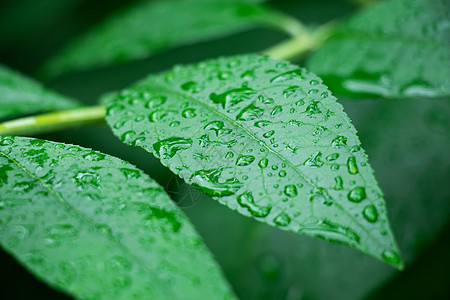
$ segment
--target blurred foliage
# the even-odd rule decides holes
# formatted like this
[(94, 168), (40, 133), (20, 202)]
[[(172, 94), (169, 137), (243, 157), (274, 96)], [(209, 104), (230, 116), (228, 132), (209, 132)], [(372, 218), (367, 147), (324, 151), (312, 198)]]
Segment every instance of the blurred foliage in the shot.
[[(399, 272), (373, 259), (348, 248), (277, 230), (244, 217), (214, 202), (179, 181), (154, 158), (139, 149), (125, 146), (111, 134), (107, 127), (86, 127), (44, 136), (46, 139), (77, 144), (105, 152), (131, 162), (154, 178), (169, 191), (191, 219), (221, 265), (239, 297), (243, 299), (318, 299), (450, 299), (449, 275), (450, 253), (450, 188), (449, 124), (450, 112), (448, 98), (425, 102), (420, 99), (399, 101), (375, 100), (351, 101), (339, 98), (358, 131), (363, 146), (368, 154), (381, 188), (385, 193), (390, 220), (406, 262), (405, 272)], [(0, 62), (30, 75), (65, 43), (112, 13), (132, 4), (128, 1), (108, 0), (89, 1), (85, 0), (56, 1), (4, 0), (0, 5)], [(217, 40), (179, 48), (142, 61), (69, 75), (46, 84), (63, 94), (76, 98), (87, 104), (95, 104), (100, 94), (122, 88), (150, 73), (164, 70), (178, 63), (188, 63), (219, 56), (260, 51), (286, 38), (284, 34), (268, 30), (253, 30)], [(0, 257), (3, 269), (1, 299), (69, 299), (36, 280), (3, 251)], [(342, 0), (295, 1), (273, 0), (269, 4), (310, 24), (318, 24), (334, 19), (347, 17), (358, 9), (355, 2)]]

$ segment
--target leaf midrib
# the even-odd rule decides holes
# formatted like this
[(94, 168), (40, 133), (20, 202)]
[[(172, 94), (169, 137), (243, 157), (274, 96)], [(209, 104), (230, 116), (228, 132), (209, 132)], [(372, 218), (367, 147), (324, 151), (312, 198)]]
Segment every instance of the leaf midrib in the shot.
[[(67, 207), (84, 220), (96, 229), (98, 224), (96, 224), (94, 220), (72, 205), (58, 193), (51, 188), (48, 184), (39, 177), (35, 175), (28, 170), (21, 164), (16, 160), (0, 150), (0, 154), (15, 164), (23, 171), (27, 174), (34, 180), (40, 183), (57, 199), (59, 203)], [(150, 274), (154, 274), (152, 269), (148, 267), (144, 260), (138, 255), (134, 253), (127, 247), (116, 238), (110, 231), (106, 232), (98, 233), (102, 235), (106, 235), (111, 242), (117, 244), (120, 249), (127, 253), (136, 260), (139, 264), (141, 266), (148, 270)], [(153, 277), (159, 281), (158, 275)]]
[[(262, 145), (270, 152), (277, 156), (281, 160), (291, 167), (297, 174), (312, 186), (317, 189), (321, 188), (310, 180), (288, 160), (276, 152), (272, 149), (262, 140), (260, 140), (247, 129), (238, 122), (203, 102), (195, 98), (190, 95), (185, 94), (179, 91), (170, 89), (162, 85), (156, 83), (147, 79), (145, 85), (170, 93), (178, 95), (191, 100), (210, 110), (210, 111), (227, 120), (237, 127), (241, 129), (251, 137), (255, 141)], [(378, 246), (383, 247), (381, 243), (374, 237), (368, 229), (363, 226), (348, 212), (337, 202), (328, 195), (328, 193), (325, 193), (328, 199), (332, 200), (335, 204), (337, 208), (347, 215), (356, 225), (366, 232), (367, 236), (370, 236), (372, 239)]]

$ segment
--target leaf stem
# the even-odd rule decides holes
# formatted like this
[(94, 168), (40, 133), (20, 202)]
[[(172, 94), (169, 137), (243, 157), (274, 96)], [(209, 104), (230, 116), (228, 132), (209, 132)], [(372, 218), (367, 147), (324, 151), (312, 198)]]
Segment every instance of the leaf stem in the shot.
[(105, 107), (101, 106), (94, 106), (96, 107), (91, 107), (69, 110), (22, 118), (5, 122), (0, 124), (0, 135), (30, 135), (46, 133), (79, 126), (85, 124), (99, 122), (103, 122), (106, 112)]
[(296, 34), (292, 38), (282, 42), (263, 51), (264, 54), (277, 59), (292, 60), (301, 58), (306, 53), (319, 47), (330, 35), (334, 27), (334, 22), (330, 22), (315, 28), (309, 28), (302, 25), (300, 28), (300, 23), (297, 24)]

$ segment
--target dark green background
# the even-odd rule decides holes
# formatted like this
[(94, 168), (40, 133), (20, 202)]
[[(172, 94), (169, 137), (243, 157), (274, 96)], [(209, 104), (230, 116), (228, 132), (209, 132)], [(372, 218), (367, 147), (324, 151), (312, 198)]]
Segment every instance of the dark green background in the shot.
[[(127, 160), (144, 170), (165, 187), (190, 218), (219, 262), (240, 299), (347, 299), (450, 299), (450, 117), (449, 99), (408, 99), (404, 100), (370, 99), (351, 100), (339, 98), (358, 131), (387, 202), (389, 216), (406, 263), (405, 271), (399, 272), (382, 263), (346, 247), (281, 231), (256, 222), (231, 211), (184, 184), (160, 164), (158, 160), (141, 150), (125, 146), (113, 136), (106, 126), (91, 126), (43, 136), (47, 139), (73, 143), (105, 152)], [(89, 1), (85, 0), (3, 0), (0, 4), (0, 62), (30, 75), (34, 74), (41, 64), (72, 38), (100, 21), (110, 14), (132, 4), (132, 1), (106, 0)], [(260, 51), (286, 38), (284, 34), (269, 30), (258, 29), (221, 39), (173, 50), (142, 61), (65, 76), (46, 83), (46, 85), (88, 104), (94, 104), (102, 93), (123, 88), (149, 73), (165, 70), (178, 63), (195, 62), (218, 56)], [(1, 252), (0, 299), (71, 299), (52, 290), (29, 274), (6, 253)], [(268, 3), (310, 24), (319, 24), (335, 18), (345, 18), (359, 9), (349, 1), (326, 0), (314, 1), (274, 1)]]

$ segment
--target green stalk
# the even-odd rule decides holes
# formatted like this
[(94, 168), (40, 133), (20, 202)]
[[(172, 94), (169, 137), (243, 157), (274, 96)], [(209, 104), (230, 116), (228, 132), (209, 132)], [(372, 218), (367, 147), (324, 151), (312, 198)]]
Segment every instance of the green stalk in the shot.
[(330, 35), (332, 31), (333, 27), (333, 23), (328, 23), (323, 25), (316, 28), (311, 29), (304, 26), (297, 26), (297, 31), (296, 35), (289, 39), (265, 50), (263, 54), (267, 55), (273, 58), (287, 60), (292, 60), (299, 59), (308, 52), (314, 50), (320, 46)]
[(90, 107), (71, 110), (62, 111), (34, 116), (22, 118), (5, 122), (0, 124), (0, 135), (33, 135), (51, 132), (69, 128), (77, 127), (81, 125), (103, 121), (106, 113), (105, 107), (101, 106), (94, 107)]

